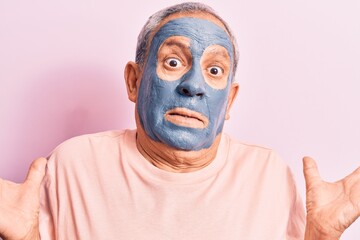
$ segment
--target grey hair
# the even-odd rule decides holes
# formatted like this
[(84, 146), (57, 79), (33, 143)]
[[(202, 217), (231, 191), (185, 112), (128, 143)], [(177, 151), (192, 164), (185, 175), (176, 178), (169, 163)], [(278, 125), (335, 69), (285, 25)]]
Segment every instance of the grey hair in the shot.
[(144, 66), (147, 50), (148, 46), (149, 48), (151, 34), (161, 23), (165, 18), (173, 14), (181, 12), (182, 13), (192, 13), (201, 12), (210, 14), (217, 18), (224, 26), (229, 35), (232, 42), (233, 47), (234, 51), (233, 68), (233, 74), (235, 75), (238, 63), (239, 53), (237, 43), (235, 37), (226, 22), (210, 7), (204, 4), (197, 2), (187, 2), (168, 7), (157, 12), (151, 16), (143, 27), (138, 37), (136, 52), (136, 57), (135, 61), (141, 68)]

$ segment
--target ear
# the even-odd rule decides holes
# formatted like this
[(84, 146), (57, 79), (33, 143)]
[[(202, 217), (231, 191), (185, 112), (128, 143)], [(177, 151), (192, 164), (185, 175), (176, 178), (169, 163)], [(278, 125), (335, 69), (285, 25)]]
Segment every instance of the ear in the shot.
[(138, 89), (140, 85), (141, 73), (139, 65), (136, 63), (131, 61), (127, 63), (124, 72), (124, 76), (127, 89), (128, 97), (132, 102), (136, 103), (136, 101), (138, 93)]
[(233, 103), (236, 98), (236, 97), (238, 93), (239, 88), (239, 84), (237, 83), (232, 83), (229, 93), (228, 98), (227, 108), (226, 111), (225, 120), (231, 119), (230, 118), (230, 110)]

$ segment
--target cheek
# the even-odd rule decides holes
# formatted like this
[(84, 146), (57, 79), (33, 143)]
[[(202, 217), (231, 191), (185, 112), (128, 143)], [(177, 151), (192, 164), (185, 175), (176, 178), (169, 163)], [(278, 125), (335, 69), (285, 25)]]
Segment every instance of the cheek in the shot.
[(225, 115), (228, 98), (227, 99), (228, 90), (227, 88), (223, 90), (212, 90), (208, 102), (210, 113), (210, 117), (215, 120), (216, 119), (220, 119), (224, 118)]
[(138, 94), (142, 94), (142, 103), (139, 103), (145, 106), (143, 110), (151, 114), (151, 112), (162, 112), (167, 109), (167, 106), (175, 101), (176, 89), (176, 83), (167, 81), (160, 79), (156, 72), (154, 68), (146, 72), (146, 77), (143, 78), (144, 83), (141, 89), (142, 91)]

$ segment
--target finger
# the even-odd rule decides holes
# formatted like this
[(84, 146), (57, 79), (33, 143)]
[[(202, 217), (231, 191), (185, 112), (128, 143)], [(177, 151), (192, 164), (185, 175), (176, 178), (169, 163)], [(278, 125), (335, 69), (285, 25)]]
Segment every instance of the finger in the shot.
[(360, 167), (357, 168), (357, 169), (343, 179), (344, 180), (350, 180), (351, 178), (351, 182), (359, 182), (360, 184)]
[(303, 171), (307, 188), (309, 187), (311, 183), (314, 183), (318, 181), (321, 181), (321, 179), (316, 162), (310, 157), (304, 157), (303, 160)]
[(360, 167), (358, 167), (352, 174), (360, 176)]
[(40, 186), (41, 183), (43, 178), (44, 178), (47, 161), (46, 158), (39, 158), (35, 160), (34, 160), (31, 165), (28, 172), (25, 182), (36, 186)]

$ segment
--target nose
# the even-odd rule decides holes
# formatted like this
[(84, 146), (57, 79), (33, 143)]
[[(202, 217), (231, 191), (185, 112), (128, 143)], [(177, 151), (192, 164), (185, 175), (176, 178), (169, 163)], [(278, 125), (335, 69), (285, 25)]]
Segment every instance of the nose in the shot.
[(178, 88), (178, 92), (182, 95), (190, 97), (195, 97), (193, 96), (202, 97), (204, 95), (204, 91), (200, 88), (199, 87), (195, 87), (189, 84), (181, 84), (181, 87), (179, 84)]
[(184, 96), (191, 97), (197, 97), (202, 98), (205, 94), (205, 82), (201, 74), (194, 74), (189, 73), (191, 74), (185, 74), (184, 78), (181, 82), (177, 87), (177, 89), (178, 93)]

